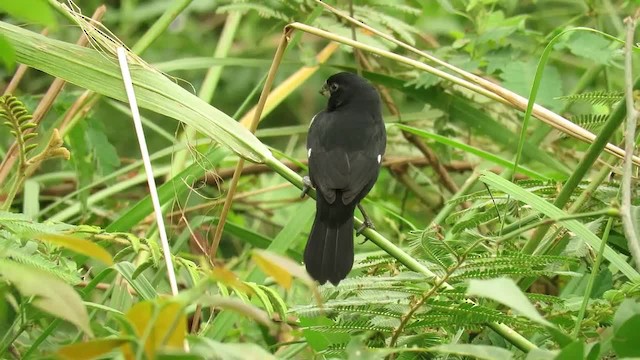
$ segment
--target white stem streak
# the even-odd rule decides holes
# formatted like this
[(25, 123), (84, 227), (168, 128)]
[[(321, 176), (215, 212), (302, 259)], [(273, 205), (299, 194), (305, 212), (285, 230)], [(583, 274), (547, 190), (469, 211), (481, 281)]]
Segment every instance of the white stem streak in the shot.
[(175, 271), (172, 262), (172, 256), (167, 236), (163, 217), (152, 168), (141, 120), (128, 65), (126, 51), (123, 47), (117, 47), (117, 53), (125, 89), (129, 103), (136, 133), (140, 148), (147, 178), (147, 180), (155, 214), (162, 247), (167, 269), (168, 277), (172, 293), (175, 297), (178, 293)]
[(640, 269), (640, 238), (636, 230), (639, 219), (634, 220), (631, 201), (633, 192), (631, 184), (632, 180), (633, 164), (632, 159), (635, 147), (635, 132), (637, 120), (639, 114), (635, 107), (634, 94), (634, 84), (632, 64), (632, 50), (636, 25), (636, 17), (630, 17), (625, 20), (627, 24), (627, 29), (625, 51), (625, 93), (627, 114), (627, 118), (625, 132), (625, 154), (623, 166), (621, 215), (625, 234), (631, 254), (635, 261), (637, 270)]

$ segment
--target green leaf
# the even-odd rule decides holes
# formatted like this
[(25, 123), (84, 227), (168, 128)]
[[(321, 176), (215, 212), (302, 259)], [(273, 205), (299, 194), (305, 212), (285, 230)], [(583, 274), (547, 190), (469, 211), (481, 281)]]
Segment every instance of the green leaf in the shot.
[(616, 353), (620, 357), (640, 357), (640, 348), (638, 345), (638, 336), (640, 333), (640, 304), (632, 299), (626, 299), (620, 306), (615, 314), (613, 322), (614, 332), (614, 337), (612, 340), (612, 345)]
[(640, 357), (640, 348), (638, 345), (638, 337), (640, 334), (640, 314), (636, 314), (625, 322), (615, 331), (615, 335), (612, 340), (612, 344), (616, 354), (622, 358), (625, 357)]
[(48, 4), (46, 0), (21, 0), (17, 1), (13, 0), (4, 0), (0, 2), (0, 12), (5, 12), (14, 17), (26, 22), (35, 22), (47, 26), (54, 26), (57, 24), (51, 8)]
[(12, 45), (7, 40), (5, 37), (0, 35), (0, 59), (5, 65), (6, 70), (10, 73), (14, 71), (15, 67), (16, 59), (16, 55)]
[(155, 289), (151, 284), (146, 278), (145, 276), (141, 274), (134, 279), (133, 275), (135, 272), (135, 268), (133, 264), (129, 262), (120, 262), (114, 265), (114, 267), (127, 281), (136, 291), (139, 297), (146, 300), (156, 298), (158, 294)]
[(38, 214), (40, 210), (40, 183), (36, 181), (31, 179), (27, 179), (24, 184), (23, 195), (23, 213), (28, 217), (32, 219), (36, 219)]
[(88, 360), (103, 356), (109, 353), (128, 342), (128, 340), (124, 339), (111, 338), (109, 339), (100, 339), (79, 343), (67, 345), (60, 348), (55, 354), (64, 359), (75, 360)]
[(330, 327), (336, 324), (335, 322), (325, 317), (318, 317), (312, 318), (300, 317), (300, 325), (305, 338), (310, 347), (316, 351), (322, 351), (332, 345), (349, 343), (350, 335), (346, 333), (339, 332), (323, 331), (315, 329), (315, 327)]
[(524, 294), (511, 278), (498, 278), (487, 280), (470, 280), (469, 285), (466, 292), (467, 296), (478, 296), (488, 298), (507, 306), (511, 308), (518, 313), (537, 323), (546, 326), (553, 327), (553, 324), (542, 317)]
[[(457, 126), (469, 129), (475, 134), (487, 137), (502, 147), (505, 151), (515, 154), (518, 142), (518, 135), (496, 120), (492, 118), (483, 110), (474, 105), (471, 101), (462, 95), (454, 93), (452, 94), (437, 86), (426, 89), (419, 89), (406, 86), (406, 81), (377, 73), (363, 73), (367, 78), (374, 82), (396, 89), (417, 100), (428, 104), (435, 109), (439, 109), (447, 114), (450, 121)], [(531, 162), (535, 161), (544, 165), (545, 175), (557, 179), (564, 179), (569, 172), (565, 164), (550, 155), (531, 142), (525, 140), (523, 151), (524, 159)]]
[(562, 349), (558, 355), (553, 360), (569, 360), (584, 359), (584, 345), (581, 340), (577, 340)]
[(526, 360), (544, 360), (553, 359), (559, 351), (552, 351), (541, 349), (535, 348), (537, 349), (532, 349), (527, 355), (525, 359)]
[(88, 313), (80, 297), (71, 286), (46, 272), (39, 270), (20, 264), (5, 260), (0, 260), (0, 276), (13, 285), (23, 296), (28, 297), (33, 296), (32, 304), (38, 308), (54, 316), (65, 320), (75, 325), (92, 338), (93, 334), (90, 327)]
[(634, 239), (632, 235), (630, 238), (627, 238), (629, 248), (634, 248), (633, 242), (638, 243), (634, 246), (640, 249), (640, 206), (632, 205), (631, 204), (630, 209), (631, 226), (632, 226), (634, 230), (635, 237)]
[[(553, 219), (563, 218), (568, 216), (568, 214), (551, 203), (495, 174), (491, 173), (487, 171), (483, 171), (480, 180), (488, 185), (496, 188), (510, 195), (516, 199), (530, 206), (537, 211)], [(599, 249), (601, 241), (596, 235), (583, 224), (576, 220), (567, 220), (561, 222), (565, 227), (573, 232), (594, 249)], [(626, 276), (631, 280), (636, 280), (640, 279), (640, 274), (632, 267), (616, 252), (607, 245), (604, 252), (604, 257), (615, 266)]]
[(569, 51), (575, 55), (600, 64), (605, 65), (609, 64), (613, 60), (617, 53), (611, 49), (611, 41), (610, 41), (597, 34), (590, 32), (580, 31), (572, 33), (568, 40), (562, 44), (558, 44), (557, 48), (565, 47), (569, 49)]
[(465, 344), (445, 344), (430, 348), (431, 350), (442, 353), (453, 354), (464, 356), (470, 356), (478, 359), (493, 360), (509, 360), (513, 358), (513, 354), (506, 349), (494, 346)]
[(12, 288), (5, 283), (1, 283), (0, 286), (0, 334), (8, 334), (8, 333), (17, 317), (16, 309), (10, 300), (15, 300), (15, 296), (12, 293)]
[(89, 126), (87, 127), (86, 132), (87, 140), (91, 147), (92, 153), (95, 154), (95, 160), (100, 174), (104, 175), (109, 174), (117, 169), (120, 165), (120, 159), (116, 149), (109, 141), (105, 133), (104, 127), (102, 123), (93, 119), (95, 121), (88, 121)]
[(69, 130), (67, 138), (73, 155), (71, 158), (73, 164), (77, 175), (78, 187), (79, 190), (78, 197), (81, 207), (82, 213), (86, 214), (88, 206), (88, 198), (90, 194), (90, 189), (88, 186), (92, 181), (94, 174), (94, 170), (95, 166), (93, 164), (86, 137), (88, 123), (92, 123), (94, 121), (80, 121)]
[[(527, 98), (532, 87), (537, 65), (532, 59), (527, 61), (512, 61), (504, 68), (500, 76), (503, 81), (503, 86)], [(559, 71), (551, 65), (547, 65), (544, 69), (540, 86), (536, 102), (553, 110), (558, 110), (563, 104), (555, 98), (563, 96), (563, 86), (561, 77)]]
[(102, 247), (88, 240), (80, 238), (75, 236), (62, 234), (52, 234), (44, 233), (34, 235), (35, 238), (41, 241), (45, 241), (71, 250), (75, 252), (98, 260), (109, 266), (113, 264), (113, 260), (110, 254)]

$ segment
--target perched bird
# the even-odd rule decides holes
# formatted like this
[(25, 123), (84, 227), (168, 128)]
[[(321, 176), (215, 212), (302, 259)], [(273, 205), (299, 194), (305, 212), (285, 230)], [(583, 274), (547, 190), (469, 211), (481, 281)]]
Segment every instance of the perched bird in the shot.
[(315, 219), (304, 251), (304, 261), (308, 273), (322, 285), (328, 280), (335, 285), (345, 278), (352, 268), (354, 259), (353, 218), (356, 205), (360, 208), (365, 220), (364, 225), (357, 231), (357, 235), (366, 227), (374, 227), (359, 203), (373, 187), (377, 179), (386, 146), (386, 131), (381, 112), (381, 104), (378, 92), (368, 81), (353, 73), (342, 72), (333, 75), (327, 79), (321, 91), (322, 95), (329, 96), (327, 107), (313, 117), (308, 133), (307, 150), (309, 169), (309, 178), (305, 177), (306, 190), (311, 185), (317, 190)]

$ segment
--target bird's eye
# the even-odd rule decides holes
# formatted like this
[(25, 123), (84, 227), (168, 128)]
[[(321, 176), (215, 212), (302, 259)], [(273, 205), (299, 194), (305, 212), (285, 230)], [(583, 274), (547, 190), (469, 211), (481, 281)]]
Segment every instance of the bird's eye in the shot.
[(335, 92), (339, 87), (337, 83), (332, 83), (329, 88), (331, 92)]

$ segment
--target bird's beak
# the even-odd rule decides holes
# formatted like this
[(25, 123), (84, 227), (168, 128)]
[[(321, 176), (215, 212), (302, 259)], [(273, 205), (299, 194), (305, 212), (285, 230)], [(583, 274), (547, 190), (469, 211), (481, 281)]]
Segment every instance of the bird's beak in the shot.
[(329, 96), (330, 94), (329, 86), (325, 83), (322, 87), (320, 91), (318, 92), (324, 96)]

